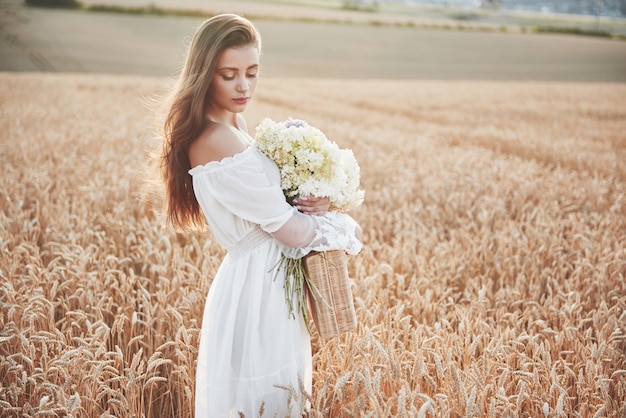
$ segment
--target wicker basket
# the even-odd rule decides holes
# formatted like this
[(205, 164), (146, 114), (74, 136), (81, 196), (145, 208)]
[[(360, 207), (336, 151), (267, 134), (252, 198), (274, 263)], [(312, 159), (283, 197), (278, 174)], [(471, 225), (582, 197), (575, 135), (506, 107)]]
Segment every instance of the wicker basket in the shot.
[(304, 266), (314, 288), (307, 287), (307, 294), (309, 309), (319, 333), (322, 338), (328, 338), (337, 337), (342, 333), (354, 330), (357, 325), (356, 315), (347, 267), (347, 257), (344, 251), (339, 250), (320, 252), (313, 252), (304, 257)]

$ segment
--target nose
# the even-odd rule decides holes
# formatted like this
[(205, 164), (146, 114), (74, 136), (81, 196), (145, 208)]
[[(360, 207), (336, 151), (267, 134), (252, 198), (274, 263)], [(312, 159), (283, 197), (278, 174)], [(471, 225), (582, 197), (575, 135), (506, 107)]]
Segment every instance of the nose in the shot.
[(242, 92), (245, 92), (249, 90), (249, 82), (246, 77), (241, 77), (237, 87), (238, 87), (238, 90)]

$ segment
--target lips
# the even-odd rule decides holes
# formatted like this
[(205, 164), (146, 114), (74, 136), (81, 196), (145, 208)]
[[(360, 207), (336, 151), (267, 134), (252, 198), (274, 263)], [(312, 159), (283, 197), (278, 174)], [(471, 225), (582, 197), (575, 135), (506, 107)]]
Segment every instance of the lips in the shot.
[(245, 97), (241, 98), (239, 98), (233, 99), (234, 102), (238, 104), (246, 104), (249, 100), (249, 98)]

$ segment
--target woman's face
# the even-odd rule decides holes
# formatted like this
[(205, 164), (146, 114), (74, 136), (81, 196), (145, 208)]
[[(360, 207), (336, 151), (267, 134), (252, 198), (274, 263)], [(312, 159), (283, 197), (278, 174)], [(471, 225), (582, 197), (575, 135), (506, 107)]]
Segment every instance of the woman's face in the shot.
[(219, 57), (211, 85), (211, 100), (209, 104), (209, 112), (211, 116), (220, 119), (228, 119), (229, 115), (242, 112), (253, 95), (257, 82), (259, 67), (259, 56), (258, 49), (252, 45), (226, 49)]

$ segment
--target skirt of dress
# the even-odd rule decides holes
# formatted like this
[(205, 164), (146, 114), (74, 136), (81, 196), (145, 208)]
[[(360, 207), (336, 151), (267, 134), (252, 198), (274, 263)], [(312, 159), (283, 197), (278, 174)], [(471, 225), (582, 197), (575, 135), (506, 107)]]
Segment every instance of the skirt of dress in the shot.
[(206, 303), (201, 332), (196, 377), (195, 418), (220, 417), (267, 417), (280, 416), (300, 417), (307, 404), (301, 390), (311, 393), (312, 376), (310, 336), (301, 317), (289, 316), (284, 291), (284, 274), (277, 271), (281, 253), (277, 245), (271, 238), (245, 251), (229, 251), (222, 263), (211, 285)]

